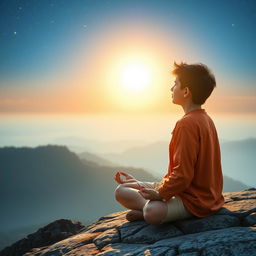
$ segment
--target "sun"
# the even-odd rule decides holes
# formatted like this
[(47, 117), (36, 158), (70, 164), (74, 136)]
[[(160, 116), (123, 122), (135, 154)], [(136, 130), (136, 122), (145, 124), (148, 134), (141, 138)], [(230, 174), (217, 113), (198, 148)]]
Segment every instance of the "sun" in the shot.
[(125, 54), (121, 53), (116, 56), (112, 56), (111, 62), (109, 62), (106, 69), (103, 77), (107, 91), (106, 99), (108, 99), (111, 103), (114, 109), (121, 109), (127, 111), (145, 111), (155, 104), (159, 96), (159, 87), (164, 83), (162, 79), (162, 73), (158, 70), (163, 70), (158, 59), (148, 53), (134, 51), (136, 52), (128, 52)]
[(152, 79), (152, 75), (150, 69), (145, 64), (141, 63), (130, 63), (125, 65), (121, 68), (119, 78), (122, 89), (127, 92), (132, 94), (136, 94), (141, 93), (146, 90), (149, 86)]

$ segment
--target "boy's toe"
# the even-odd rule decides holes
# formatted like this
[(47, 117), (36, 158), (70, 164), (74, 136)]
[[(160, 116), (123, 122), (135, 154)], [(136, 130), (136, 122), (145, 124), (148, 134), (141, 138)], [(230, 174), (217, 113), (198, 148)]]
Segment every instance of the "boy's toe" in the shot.
[(131, 222), (133, 221), (142, 220), (144, 219), (143, 214), (143, 212), (139, 210), (133, 210), (129, 211), (126, 215), (126, 219)]

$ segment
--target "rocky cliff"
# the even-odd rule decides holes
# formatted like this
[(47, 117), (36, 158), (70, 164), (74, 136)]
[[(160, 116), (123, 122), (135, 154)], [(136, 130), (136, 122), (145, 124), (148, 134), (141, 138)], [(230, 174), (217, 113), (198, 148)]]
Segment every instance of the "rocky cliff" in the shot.
[[(206, 218), (196, 218), (159, 225), (150, 225), (143, 221), (127, 222), (125, 218), (126, 211), (114, 213), (101, 218), (96, 222), (86, 227), (82, 227), (79, 223), (70, 221), (69, 222), (61, 220), (32, 234), (0, 252), (0, 256), (12, 255), (41, 256), (74, 255), (72, 256), (89, 255), (156, 255), (174, 256), (179, 255), (185, 256), (222, 255), (256, 255), (256, 189), (251, 189), (240, 192), (224, 193), (225, 199), (225, 206), (214, 215)], [(33, 248), (33, 242), (37, 235), (37, 248)], [(60, 225), (61, 221), (63, 225), (57, 229), (52, 227)], [(51, 237), (54, 233), (56, 238), (51, 241)], [(46, 232), (49, 240), (45, 243)], [(26, 250), (23, 249), (25, 243), (26, 245)], [(58, 236), (60, 241), (56, 242)], [(65, 238), (69, 235), (73, 235), (67, 238)], [(30, 250), (30, 252), (24, 252)]]

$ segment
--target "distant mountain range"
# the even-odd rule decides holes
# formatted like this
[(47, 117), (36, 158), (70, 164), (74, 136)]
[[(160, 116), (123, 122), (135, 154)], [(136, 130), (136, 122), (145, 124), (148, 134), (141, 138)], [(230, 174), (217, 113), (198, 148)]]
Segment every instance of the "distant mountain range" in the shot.
[(115, 167), (119, 166), (119, 164), (114, 163), (108, 160), (91, 153), (87, 152), (84, 152), (77, 155), (79, 156), (81, 161), (86, 163), (91, 162), (100, 166), (104, 166)]
[(152, 173), (160, 178), (165, 174), (168, 167), (168, 149), (169, 143), (162, 141), (160, 142), (153, 143), (145, 146), (135, 147), (128, 149), (119, 154), (100, 154), (101, 157), (108, 160), (120, 165), (126, 165), (140, 167), (145, 169)]
[[(221, 143), (222, 163), (222, 169), (224, 175), (230, 177), (243, 183), (250, 187), (256, 187), (256, 181), (255, 177), (256, 169), (256, 138), (251, 138), (245, 140), (225, 142)], [(126, 165), (139, 167), (143, 168), (159, 178), (163, 176), (166, 172), (168, 165), (168, 148), (169, 142), (162, 142), (164, 141), (150, 144), (146, 146), (136, 147), (126, 150), (122, 153), (118, 154), (99, 154), (103, 159), (107, 159), (112, 162), (121, 165)], [(227, 186), (225, 186), (225, 190), (228, 190)]]
[(243, 140), (226, 142), (221, 145), (222, 161), (222, 165), (224, 174), (242, 182), (246, 184), (251, 187), (256, 187), (256, 138), (250, 138)]
[(132, 147), (137, 146), (147, 145), (147, 143), (143, 141), (139, 140), (128, 140), (112, 141), (108, 141), (108, 138), (106, 138), (106, 141), (100, 141), (88, 139), (81, 137), (69, 136), (71, 137), (61, 137), (54, 140), (50, 143), (53, 144), (60, 145), (64, 145), (68, 147), (72, 152), (80, 153), (84, 152), (88, 152), (98, 154), (110, 153), (111, 152), (118, 153), (122, 152), (127, 149)]
[[(248, 188), (250, 187), (241, 182), (229, 177), (225, 175), (224, 176), (224, 181), (223, 192), (231, 192), (243, 190)], [(85, 153), (80, 154), (81, 161), (88, 161), (90, 158), (90, 161), (96, 161), (97, 159), (97, 164), (100, 165), (108, 165), (108, 162), (110, 165), (108, 166), (112, 166), (119, 165), (121, 164), (115, 164), (112, 162), (110, 162), (104, 158), (99, 157), (90, 153), (89, 153), (83, 152)], [(162, 174), (158, 174), (152, 170), (146, 169), (149, 172), (158, 180), (160, 180), (163, 176), (163, 172)], [(129, 162), (126, 162), (124, 163), (128, 165)], [(134, 164), (129, 164), (132, 166), (134, 166)]]
[[(73, 151), (79, 154), (85, 152), (89, 152), (115, 164), (122, 165), (126, 165), (143, 168), (147, 170), (155, 176), (160, 177), (166, 172), (168, 164), (168, 149), (169, 141), (160, 141), (149, 144), (141, 141), (126, 141), (104, 142), (95, 141), (72, 137), (61, 138), (53, 142), (55, 143), (65, 145)], [(255, 177), (256, 167), (256, 138), (249, 138), (247, 139), (234, 141), (220, 140), (221, 144), (223, 174), (228, 176), (245, 184), (251, 187), (256, 187), (256, 181)]]
[[(85, 160), (81, 161), (75, 153), (69, 151), (67, 147), (61, 146), (43, 146), (35, 148), (18, 148), (10, 147), (0, 148), (0, 200), (1, 204), (0, 219), (0, 242), (3, 246), (7, 244), (11, 235), (12, 242), (19, 237), (14, 238), (16, 234), (20, 233), (23, 238), (22, 231), (32, 232), (36, 228), (59, 218), (66, 218), (78, 220), (84, 223), (90, 222), (106, 214), (124, 209), (114, 200), (114, 191), (117, 185), (113, 178), (116, 171), (128, 170), (122, 166), (117, 168), (100, 166), (90, 161)], [(155, 178), (142, 169), (129, 168), (129, 172), (142, 180), (144, 179), (153, 181)]]

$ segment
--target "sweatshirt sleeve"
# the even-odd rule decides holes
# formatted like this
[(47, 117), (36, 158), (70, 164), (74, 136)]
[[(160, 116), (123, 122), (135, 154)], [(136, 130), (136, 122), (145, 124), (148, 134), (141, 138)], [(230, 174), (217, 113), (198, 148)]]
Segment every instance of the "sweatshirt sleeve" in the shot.
[(177, 126), (174, 132), (172, 139), (169, 150), (169, 156), (170, 160), (168, 174), (162, 179), (161, 184), (158, 188), (159, 195), (164, 199), (167, 200), (171, 199), (173, 196), (178, 194), (186, 189), (190, 184), (194, 176), (194, 172), (195, 166), (197, 159), (197, 154), (199, 145), (197, 139), (198, 141), (195, 131), (193, 133), (188, 127), (184, 126)]

